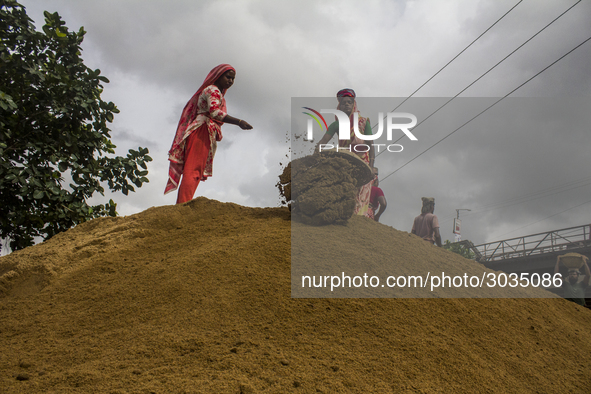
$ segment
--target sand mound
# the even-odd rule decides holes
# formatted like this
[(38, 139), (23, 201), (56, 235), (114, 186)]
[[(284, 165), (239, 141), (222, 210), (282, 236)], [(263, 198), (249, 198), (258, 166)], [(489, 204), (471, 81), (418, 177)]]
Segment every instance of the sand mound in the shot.
[[(559, 296), (539, 286), (494, 286), (495, 281), (503, 284), (503, 277), (498, 277), (499, 272), (494, 271), (475, 261), (462, 258), (456, 254), (433, 245), (412, 234), (389, 227), (355, 214), (345, 225), (309, 226), (292, 221), (291, 241), (292, 297), (303, 298), (329, 297), (334, 298), (503, 298), (553, 298)], [(343, 275), (352, 278), (365, 279), (357, 287), (351, 284), (332, 288), (329, 284), (348, 283), (341, 280)], [(318, 285), (327, 276), (336, 277), (335, 281), (327, 280), (329, 286), (314, 287), (311, 283)], [(385, 282), (389, 276), (394, 286), (390, 287)], [(368, 280), (372, 277), (376, 280), (373, 287)], [(303, 282), (303, 276), (315, 278)], [(551, 288), (551, 280), (545, 281)], [(484, 283), (479, 285), (484, 277)]]
[[(0, 258), (1, 294), (0, 307), (0, 391), (8, 393), (252, 393), (549, 392), (591, 392), (591, 377), (587, 370), (591, 356), (591, 341), (586, 333), (591, 322), (591, 312), (563, 299), (290, 299), (290, 248), (291, 222), (287, 208), (264, 209), (248, 208), (199, 198), (183, 205), (153, 208), (131, 217), (93, 220), (34, 247)], [(433, 247), (420, 251), (420, 256), (442, 264), (467, 264), (464, 259)], [(355, 229), (366, 224), (365, 218), (353, 217), (341, 230), (356, 239)], [(402, 242), (397, 247), (411, 265), (414, 247)], [(393, 231), (377, 222), (375, 231)]]

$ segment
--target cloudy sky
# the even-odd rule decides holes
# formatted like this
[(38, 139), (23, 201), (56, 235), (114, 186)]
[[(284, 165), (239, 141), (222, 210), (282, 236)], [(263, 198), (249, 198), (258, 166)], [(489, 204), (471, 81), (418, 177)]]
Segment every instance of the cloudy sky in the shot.
[[(195, 195), (255, 207), (278, 207), (279, 197), (275, 184), (289, 153), (291, 126), (291, 97), (333, 97), (340, 88), (351, 87), (361, 97), (380, 97), (398, 103), (411, 94), (517, 3), (512, 11), (414, 95), (427, 103), (442, 103), (457, 94), (578, 1), (574, 0), (529, 0), (311, 1), (77, 0), (21, 0), (39, 30), (43, 24), (43, 11), (58, 12), (71, 30), (84, 26), (87, 33), (83, 46), (85, 63), (109, 78), (102, 98), (115, 103), (120, 110), (111, 126), (113, 140), (122, 156), (129, 148), (148, 147), (154, 160), (149, 166), (150, 183), (128, 196), (117, 194), (94, 198), (97, 203), (113, 198), (121, 215), (133, 214), (154, 206), (175, 204), (176, 194), (163, 195), (168, 169), (167, 156), (182, 108), (214, 65), (227, 62), (238, 70), (235, 84), (226, 94), (229, 114), (251, 122), (255, 129), (247, 132), (226, 124), (214, 163), (214, 176), (200, 185)], [(389, 207), (380, 222), (400, 230), (410, 231), (413, 218), (420, 212), (421, 196), (434, 196), (443, 238), (453, 240), (452, 221), (458, 208), (462, 222), (462, 238), (472, 240), (475, 244), (591, 223), (591, 121), (587, 112), (591, 101), (591, 40), (537, 76), (506, 99), (433, 147), (441, 139), (486, 107), (484, 98), (503, 97), (591, 36), (591, 2), (582, 1), (468, 89), (415, 130), (418, 141), (401, 140), (405, 151), (376, 158)], [(377, 110), (359, 99), (360, 110), (374, 125), (378, 122)], [(419, 122), (430, 114), (426, 103), (417, 114)]]

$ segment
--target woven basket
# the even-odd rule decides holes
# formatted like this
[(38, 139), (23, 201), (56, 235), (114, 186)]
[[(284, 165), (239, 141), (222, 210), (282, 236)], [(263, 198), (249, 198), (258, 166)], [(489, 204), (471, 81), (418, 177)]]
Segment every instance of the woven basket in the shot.
[(567, 254), (559, 256), (558, 258), (566, 267), (575, 269), (581, 268), (583, 264), (584, 259), (583, 261), (584, 256), (580, 254), (576, 253), (567, 253)]

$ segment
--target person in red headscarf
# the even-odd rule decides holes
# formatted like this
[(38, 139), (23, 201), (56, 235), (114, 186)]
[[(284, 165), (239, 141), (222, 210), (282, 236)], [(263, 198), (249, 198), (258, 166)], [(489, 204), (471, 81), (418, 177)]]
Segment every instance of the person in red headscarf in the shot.
[(374, 167), (373, 170), (374, 180), (371, 188), (370, 199), (369, 213), (369, 217), (379, 222), (380, 217), (385, 211), (387, 207), (387, 202), (383, 190), (379, 186), (379, 172), (378, 168)]
[(212, 176), (212, 165), (218, 142), (222, 139), (221, 124), (226, 123), (237, 125), (244, 130), (252, 129), (251, 125), (247, 122), (228, 115), (224, 96), (227, 89), (233, 85), (236, 74), (235, 68), (227, 64), (222, 64), (212, 69), (201, 86), (184, 107), (169, 154), (169, 177), (164, 194), (168, 194), (178, 188), (177, 205), (191, 200), (201, 180), (205, 181), (207, 177)]
[[(337, 109), (344, 112), (350, 119), (350, 139), (339, 140), (339, 149), (344, 148), (354, 153), (373, 169), (375, 157), (374, 147), (371, 142), (367, 143), (356, 136), (354, 132), (354, 113), (359, 112), (357, 106), (355, 98), (355, 92), (351, 89), (343, 89), (337, 93), (338, 104)], [(373, 180), (367, 184), (362, 186), (357, 196), (356, 201), (355, 214), (362, 215), (373, 219), (373, 215), (369, 207), (371, 191)], [(338, 136), (339, 125), (338, 121), (334, 121), (328, 128), (325, 134), (316, 146), (317, 151), (320, 145), (328, 143), (333, 137), (336, 132)], [(369, 135), (373, 134), (370, 124), (369, 118), (358, 116), (358, 130), (365, 135)], [(362, 147), (356, 148), (357, 145), (366, 145)]]

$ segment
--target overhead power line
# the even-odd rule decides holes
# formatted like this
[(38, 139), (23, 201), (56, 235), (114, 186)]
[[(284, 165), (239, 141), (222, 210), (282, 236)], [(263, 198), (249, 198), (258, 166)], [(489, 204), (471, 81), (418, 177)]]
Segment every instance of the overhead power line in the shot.
[[(394, 111), (403, 104), (435, 77), (463, 53), (492, 28), (522, 2), (524, 0), (520, 0), (510, 9), (482, 33), (477, 37), (468, 45), (440, 69), (432, 76), (428, 79), (412, 93), (403, 101), (390, 112)], [(376, 128), (375, 124), (372, 128)]]
[(544, 218), (528, 224), (526, 225), (510, 231), (499, 235), (496, 237), (502, 237), (506, 235), (522, 229), (543, 221), (573, 209), (580, 207), (591, 202), (591, 200), (587, 201), (572, 207), (568, 208), (557, 213), (551, 215)]
[[(472, 216), (497, 209), (504, 208), (511, 206), (520, 204), (527, 201), (528, 202), (558, 194), (583, 187), (591, 185), (591, 177), (587, 177), (582, 179), (555, 186), (539, 191), (508, 199), (498, 202), (484, 205), (480, 207), (473, 208), (471, 212), (465, 214), (465, 216)], [(440, 219), (440, 223), (444, 223), (455, 217), (455, 214), (445, 216)]]
[[(451, 98), (429, 115), (416, 125), (413, 129), (413, 131), (432, 116), (438, 112), (461, 94), (468, 89), (485, 76), (498, 66), (515, 53), (529, 42), (547, 28), (555, 22), (583, 0), (579, 0), (571, 6), (546, 25), (532, 36), (520, 45), (498, 62), (464, 88)], [(404, 137), (402, 136), (393, 142), (395, 143), (397, 142)], [(383, 151), (376, 155), (376, 157), (383, 153)], [(395, 109), (399, 107), (402, 103), (395, 108)], [(409, 99), (407, 98), (405, 101)]]
[(497, 104), (501, 101), (522, 87), (536, 77), (558, 62), (571, 53), (583, 45), (591, 39), (591, 36), (547, 66), (524, 82), (508, 93), (483, 110), (460, 126), (419, 154), (379, 181), (383, 181), (409, 164), (452, 135), (459, 130), (465, 126)]

